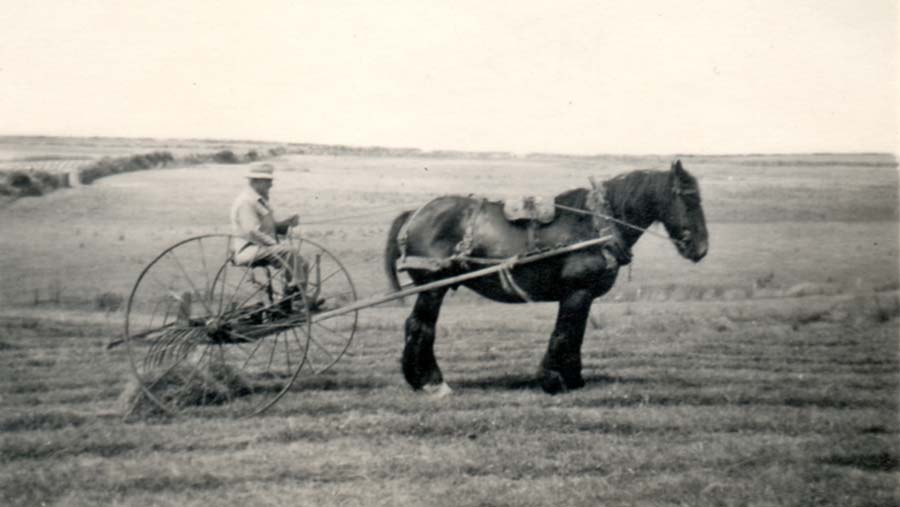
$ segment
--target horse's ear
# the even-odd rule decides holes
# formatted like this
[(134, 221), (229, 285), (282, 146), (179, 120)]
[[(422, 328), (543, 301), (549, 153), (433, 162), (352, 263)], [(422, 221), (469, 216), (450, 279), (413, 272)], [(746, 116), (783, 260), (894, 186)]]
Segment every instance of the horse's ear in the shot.
[(675, 175), (679, 177), (679, 179), (683, 179), (687, 175), (685, 170), (682, 165), (680, 158), (671, 165), (671, 170)]

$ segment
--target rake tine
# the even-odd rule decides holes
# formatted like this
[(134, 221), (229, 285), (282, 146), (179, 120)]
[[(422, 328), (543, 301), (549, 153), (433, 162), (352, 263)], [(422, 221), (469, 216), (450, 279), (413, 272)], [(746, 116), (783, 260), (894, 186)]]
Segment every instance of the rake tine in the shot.
[(192, 331), (192, 332), (187, 333), (185, 337), (176, 346), (176, 357), (178, 358), (187, 357), (190, 353), (192, 349), (196, 346), (195, 337), (196, 333)]
[(166, 358), (167, 352), (173, 343), (174, 343), (184, 334), (185, 330), (181, 329), (177, 329), (166, 335), (151, 347), (151, 349), (147, 356), (147, 366), (150, 368), (161, 365)]
[(178, 342), (185, 333), (187, 331), (180, 329), (175, 333), (163, 344), (159, 350), (157, 366), (163, 364), (170, 352), (174, 344)]

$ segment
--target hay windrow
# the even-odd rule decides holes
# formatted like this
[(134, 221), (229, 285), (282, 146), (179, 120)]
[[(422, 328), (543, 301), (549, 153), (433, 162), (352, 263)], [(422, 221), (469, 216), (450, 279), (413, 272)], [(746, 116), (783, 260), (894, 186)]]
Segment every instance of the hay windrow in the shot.
[(140, 383), (135, 377), (128, 382), (119, 398), (118, 403), (126, 417), (131, 416), (140, 418), (165, 415), (165, 411), (148, 395), (147, 390), (157, 400), (174, 411), (183, 408), (221, 405), (252, 392), (251, 386), (239, 372), (229, 365), (222, 363), (213, 363), (201, 369), (186, 366), (172, 369), (156, 382), (148, 382), (146, 390), (142, 388)]

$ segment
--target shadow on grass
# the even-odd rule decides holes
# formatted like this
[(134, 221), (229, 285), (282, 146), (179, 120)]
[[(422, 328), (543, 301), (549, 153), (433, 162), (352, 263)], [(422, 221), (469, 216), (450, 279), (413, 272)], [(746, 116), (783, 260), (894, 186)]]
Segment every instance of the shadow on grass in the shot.
[(883, 452), (868, 454), (840, 455), (834, 455), (818, 460), (824, 464), (852, 467), (868, 471), (883, 472), (892, 472), (900, 470), (900, 459), (896, 456), (888, 452)]
[[(541, 383), (535, 374), (521, 374), (506, 374), (477, 377), (479, 378), (454, 380), (451, 384), (455, 387), (493, 391), (522, 390), (541, 390)], [(640, 378), (631, 378), (599, 374), (584, 376), (586, 387), (602, 387), (606, 384), (647, 384), (648, 380)]]
[(370, 391), (384, 388), (390, 384), (384, 380), (379, 378), (369, 377), (342, 377), (335, 375), (322, 374), (298, 379), (294, 384), (294, 389), (325, 391), (347, 390)]
[(88, 419), (78, 414), (61, 412), (53, 412), (51, 413), (29, 413), (21, 414), (0, 418), (0, 431), (5, 432), (46, 430), (56, 430), (68, 427), (77, 427), (83, 425)]

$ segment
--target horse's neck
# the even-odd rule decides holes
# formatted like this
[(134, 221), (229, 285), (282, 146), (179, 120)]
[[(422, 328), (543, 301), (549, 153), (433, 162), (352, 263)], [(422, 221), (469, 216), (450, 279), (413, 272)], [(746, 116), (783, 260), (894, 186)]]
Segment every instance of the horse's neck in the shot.
[(660, 219), (660, 204), (663, 198), (665, 173), (656, 171), (638, 171), (613, 178), (606, 183), (607, 200), (610, 204), (615, 218), (630, 225), (616, 224), (629, 247), (633, 246), (640, 238), (645, 230)]

